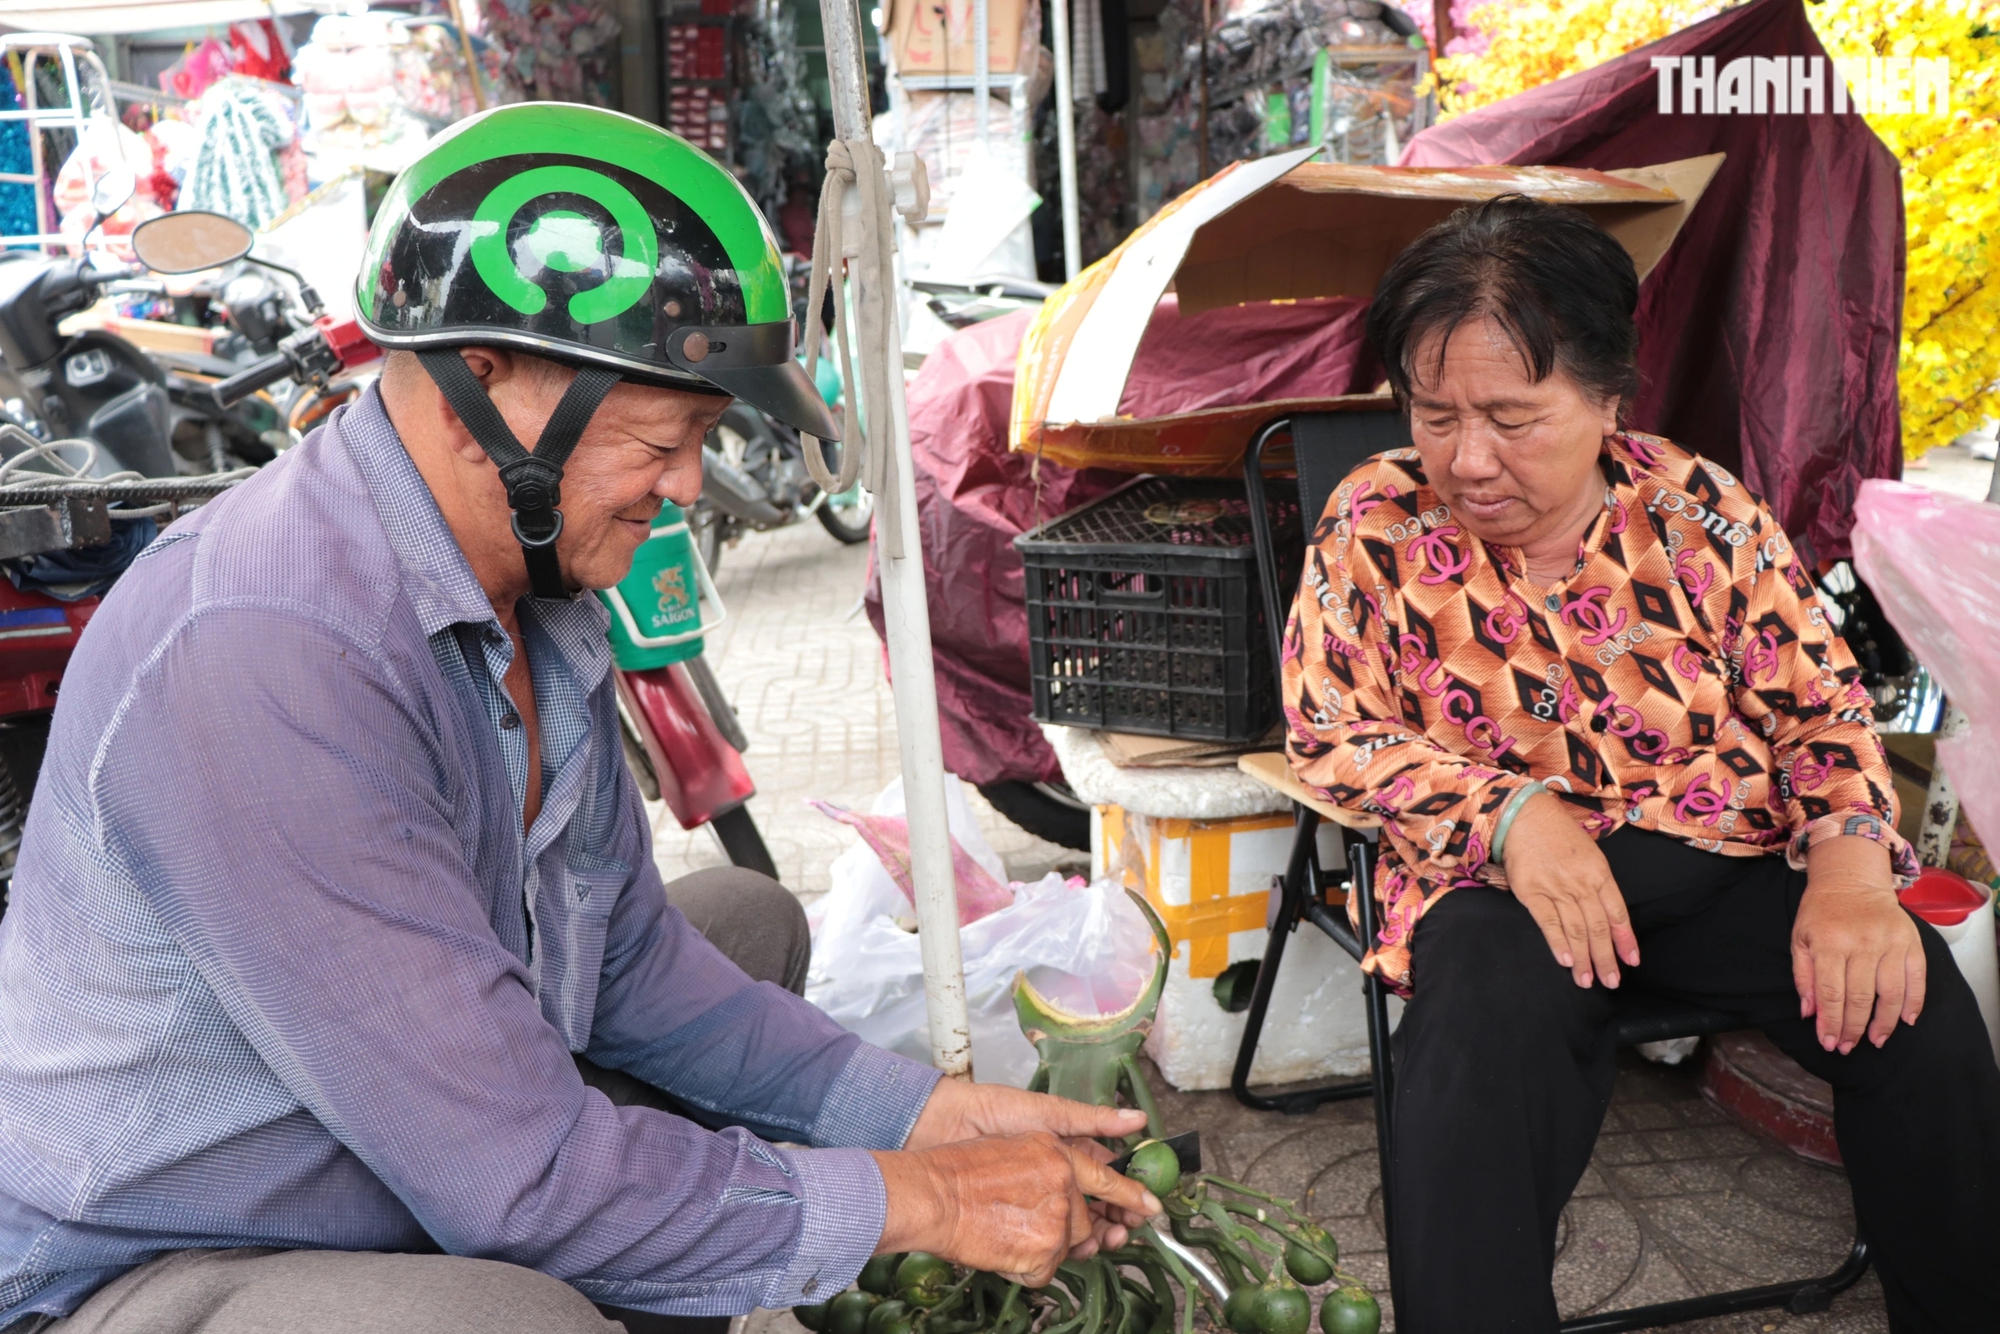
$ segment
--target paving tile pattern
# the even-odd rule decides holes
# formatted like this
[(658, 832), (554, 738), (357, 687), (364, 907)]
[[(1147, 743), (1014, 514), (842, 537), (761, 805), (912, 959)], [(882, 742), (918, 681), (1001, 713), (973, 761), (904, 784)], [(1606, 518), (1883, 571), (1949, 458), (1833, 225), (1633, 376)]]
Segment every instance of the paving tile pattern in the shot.
[[(1735, 1128), (1699, 1095), (1693, 1070), (1650, 1066), (1627, 1053), (1593, 1163), (1564, 1216), (1554, 1285), (1565, 1317), (1832, 1271), (1846, 1254), (1853, 1216), (1843, 1175), (1806, 1163)], [(866, 549), (840, 547), (814, 524), (746, 537), (724, 555), (717, 581), (731, 617), (710, 639), (709, 656), (752, 741), (746, 758), (760, 790), (750, 805), (787, 883), (808, 902), (827, 890), (829, 863), (855, 836), (802, 805), (815, 796), (864, 809), (899, 770), (893, 708), (878, 641), (857, 605), (866, 571)], [(1212, 1170), (1297, 1199), (1336, 1235), (1347, 1267), (1380, 1295), (1392, 1331), (1372, 1107), (1366, 1100), (1331, 1104), (1304, 1118), (1250, 1112), (1224, 1093), (1179, 1094), (1154, 1077), (1166, 1122), (1175, 1129), (1199, 1127)], [(1675, 1327), (1686, 1334), (1887, 1334), (1879, 1284), (1872, 1273), (1821, 1314), (1754, 1312)], [(1017, 878), (1031, 878), (1076, 858), (1017, 829), (975, 797), (983, 829)], [(668, 877), (725, 860), (706, 830), (684, 832), (663, 810), (655, 809), (656, 855)], [(759, 1312), (738, 1322), (737, 1334), (802, 1334), (787, 1312)]]
[[(1629, 1054), (1623, 1057), (1613, 1103), (1593, 1160), (1564, 1215), (1554, 1281), (1559, 1307), (1565, 1318), (1827, 1272), (1838, 1266), (1852, 1242), (1852, 1212), (1842, 1174), (1804, 1162), (1734, 1127), (1700, 1096), (1693, 1071), (1656, 1068)], [(1223, 1093), (1183, 1094), (1161, 1088), (1162, 1112), (1171, 1126), (1200, 1125), (1210, 1170), (1296, 1199), (1340, 1241), (1344, 1265), (1385, 1299), (1385, 1329), (1394, 1329), (1387, 1279), (1372, 1104), (1365, 1100), (1330, 1104), (1303, 1118), (1251, 1112)], [(1755, 1312), (1676, 1327), (1691, 1334), (1783, 1330), (1801, 1334), (1887, 1334), (1879, 1287), (1871, 1275), (1818, 1316)]]

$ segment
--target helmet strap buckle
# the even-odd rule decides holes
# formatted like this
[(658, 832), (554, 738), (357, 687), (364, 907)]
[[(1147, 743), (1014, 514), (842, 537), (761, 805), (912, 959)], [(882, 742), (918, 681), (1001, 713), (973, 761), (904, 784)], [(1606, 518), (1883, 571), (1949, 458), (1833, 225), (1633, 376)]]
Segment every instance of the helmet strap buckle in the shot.
[(497, 467), (509, 498), (511, 530), (522, 549), (533, 597), (563, 599), (574, 597), (563, 575), (555, 545), (564, 527), (560, 504), (560, 484), (565, 463), (604, 397), (623, 378), (618, 372), (595, 366), (582, 367), (545, 424), (533, 454), (524, 448), (456, 348), (419, 350), (418, 358), (471, 435)]

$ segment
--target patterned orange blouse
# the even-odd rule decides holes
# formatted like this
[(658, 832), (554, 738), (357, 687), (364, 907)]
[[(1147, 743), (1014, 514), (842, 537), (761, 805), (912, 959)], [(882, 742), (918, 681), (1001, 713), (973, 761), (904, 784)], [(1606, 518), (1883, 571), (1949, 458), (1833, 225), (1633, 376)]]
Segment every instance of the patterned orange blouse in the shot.
[(1337, 805), (1383, 817), (1385, 834), (1376, 883), (1383, 925), (1364, 965), (1405, 990), (1410, 982), (1410, 939), (1418, 919), (1444, 892), (1468, 884), (1506, 885), (1503, 867), (1488, 856), (1501, 812), (1527, 779), (1540, 779), (1596, 837), (1629, 822), (1719, 853), (1748, 856), (1785, 852), (1801, 868), (1806, 848), (1831, 836), (1860, 835), (1887, 844), (1898, 876), (1915, 874), (1914, 854), (1896, 833), (1897, 803), (1866, 690), (1775, 517), (1726, 470), (1658, 438), (1627, 432), (1605, 441), (1606, 506), (1585, 537), (1574, 573), (1548, 589), (1530, 583), (1521, 551), (1490, 546), (1467, 533), (1429, 485), (1413, 448), (1373, 457), (1342, 481), (1316, 531), (1284, 647), (1288, 752), (1297, 775)]

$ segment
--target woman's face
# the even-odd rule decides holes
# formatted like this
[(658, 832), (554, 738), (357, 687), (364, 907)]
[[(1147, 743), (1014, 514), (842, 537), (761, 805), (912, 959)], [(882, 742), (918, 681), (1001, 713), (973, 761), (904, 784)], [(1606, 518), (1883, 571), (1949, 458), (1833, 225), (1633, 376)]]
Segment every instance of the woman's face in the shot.
[(1530, 379), (1528, 366), (1501, 326), (1487, 316), (1461, 323), (1449, 336), (1440, 367), (1437, 333), (1420, 342), (1414, 355), (1410, 396), (1412, 438), (1433, 488), (1474, 536), (1497, 545), (1530, 548), (1575, 541), (1602, 504), (1604, 480), (1597, 463), (1603, 438), (1617, 430), (1617, 397), (1599, 402), (1559, 367), (1539, 382)]

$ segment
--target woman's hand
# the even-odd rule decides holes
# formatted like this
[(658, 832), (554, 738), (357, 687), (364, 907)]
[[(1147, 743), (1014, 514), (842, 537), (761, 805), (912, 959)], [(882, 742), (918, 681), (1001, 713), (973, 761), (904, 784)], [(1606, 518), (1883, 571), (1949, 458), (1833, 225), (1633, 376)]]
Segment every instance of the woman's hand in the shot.
[(924, 1250), (971, 1268), (986, 1270), (1028, 1287), (1046, 1286), (1065, 1256), (1088, 1257), (1102, 1242), (1103, 1221), (1086, 1200), (1086, 1196), (1142, 1220), (1159, 1212), (1160, 1202), (1137, 1182), (1112, 1171), (1102, 1159), (1110, 1157), (1099, 1145), (1079, 1146), (1044, 1132), (952, 1142), (924, 1150), (874, 1154), (884, 1179), (888, 1213), (877, 1254)]
[(1843, 836), (1821, 842), (1808, 851), (1808, 886), (1795, 917), (1791, 944), (1795, 982), (1801, 1001), (1801, 1017), (1817, 1016), (1816, 1033), (1823, 1049), (1849, 1054), (1864, 1034), (1878, 1049), (1887, 1041), (1898, 1020), (1913, 1025), (1924, 1006), (1928, 969), (1922, 941), (1910, 916), (1900, 907), (1893, 889), (1887, 850), (1873, 840)]
[(1641, 956), (1622, 895), (1599, 848), (1554, 797), (1539, 791), (1519, 809), (1506, 839), (1503, 862), (1511, 892), (1526, 906), (1541, 929), (1558, 963), (1572, 971), (1577, 986), (1587, 988), (1599, 977), (1610, 989), (1619, 986), (1618, 960), (1637, 967)]

